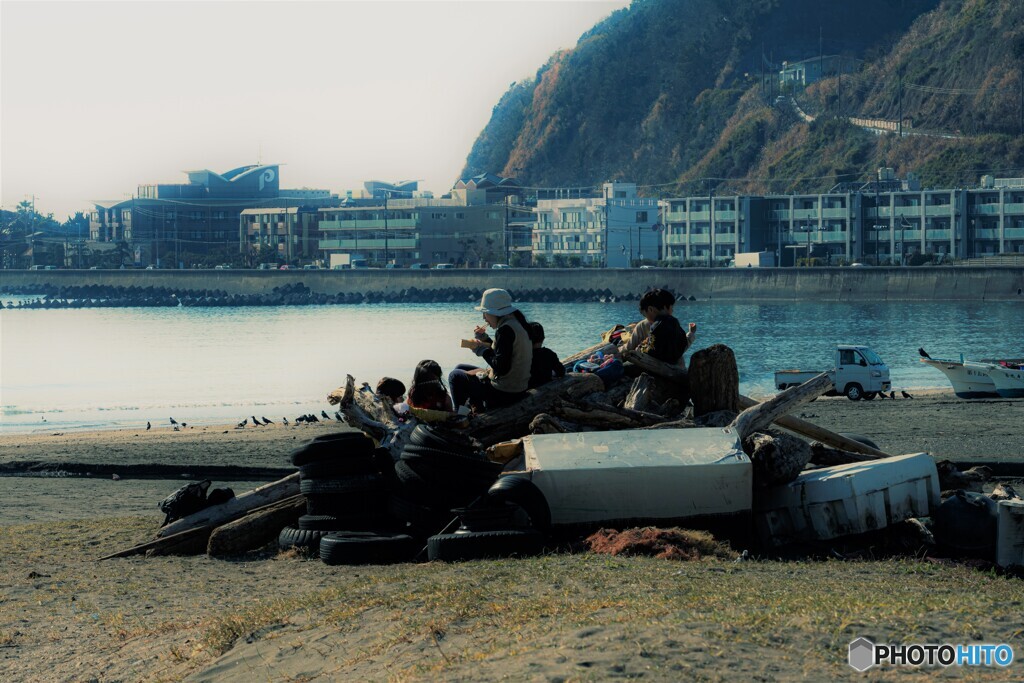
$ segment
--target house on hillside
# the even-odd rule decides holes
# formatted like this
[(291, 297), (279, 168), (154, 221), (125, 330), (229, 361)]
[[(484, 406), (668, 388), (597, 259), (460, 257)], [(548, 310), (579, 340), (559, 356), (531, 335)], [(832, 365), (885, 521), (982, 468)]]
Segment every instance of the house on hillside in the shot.
[(804, 87), (825, 78), (841, 74), (851, 74), (857, 72), (861, 67), (863, 60), (837, 55), (826, 55), (818, 57), (814, 57), (795, 62), (783, 62), (779, 75), (779, 83), (783, 91)]

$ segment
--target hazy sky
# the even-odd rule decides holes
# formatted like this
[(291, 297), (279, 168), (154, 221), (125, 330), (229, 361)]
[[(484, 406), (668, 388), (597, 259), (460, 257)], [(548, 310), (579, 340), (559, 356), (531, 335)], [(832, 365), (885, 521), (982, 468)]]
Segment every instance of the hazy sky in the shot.
[(580, 34), (629, 1), (291, 2), (14, 2), (0, 1), (0, 185), (3, 208), (10, 209), (34, 192), (38, 211), (62, 219), (97, 199), (122, 199), (144, 182), (186, 182), (182, 171), (205, 168), (220, 172), (258, 161), (281, 164), (281, 187), (316, 187), (337, 191), (358, 188), (364, 180), (422, 179), (420, 187), (444, 193), (456, 180), (472, 144), (504, 90), (514, 81), (532, 76), (554, 51), (574, 46)]

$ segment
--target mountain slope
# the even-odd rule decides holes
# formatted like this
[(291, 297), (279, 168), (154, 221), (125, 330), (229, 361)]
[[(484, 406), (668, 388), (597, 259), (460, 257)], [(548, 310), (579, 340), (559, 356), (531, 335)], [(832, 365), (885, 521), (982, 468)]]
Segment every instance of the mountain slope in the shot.
[[(467, 159), (464, 176), (486, 171), (515, 176), (533, 185), (590, 185), (615, 176), (645, 185), (671, 183), (670, 191), (689, 192), (704, 186), (702, 178), (727, 179), (735, 191), (779, 191), (828, 188), (838, 180), (859, 178), (882, 163), (921, 173), (926, 182), (955, 178), (964, 183), (979, 169), (1024, 167), (1010, 92), (1024, 56), (1024, 4), (1013, 0), (867, 0), (856, 3), (822, 3), (816, 0), (645, 0), (615, 13), (584, 35), (574, 49), (554, 55), (532, 81), (514, 84), (498, 105)], [(797, 95), (802, 107), (820, 117), (812, 125), (800, 121), (789, 107), (771, 107), (771, 91), (762, 87), (761, 64), (814, 57), (821, 50), (866, 60), (859, 74), (823, 80)], [(881, 137), (834, 118), (840, 114), (897, 119), (903, 71), (902, 110), (920, 128), (965, 133), (967, 139)]]

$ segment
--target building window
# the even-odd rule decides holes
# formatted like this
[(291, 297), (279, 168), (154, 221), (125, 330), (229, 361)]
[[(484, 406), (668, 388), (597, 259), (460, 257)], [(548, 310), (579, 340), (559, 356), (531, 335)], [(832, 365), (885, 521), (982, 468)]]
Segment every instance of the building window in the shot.
[(445, 216), (443, 213), (431, 213), (430, 216), (432, 220), (443, 220)]
[(496, 220), (500, 218), (500, 213), (495, 211), (488, 211), (486, 214), (487, 219), (494, 220)]
[(201, 213), (198, 211), (192, 211), (189, 216), (191, 220), (200, 220), (201, 218)]
[(646, 223), (648, 220), (648, 212), (644, 211), (637, 211), (636, 214), (636, 223)]
[(455, 218), (459, 220), (461, 220), (465, 218), (465, 214), (462, 212), (456, 212), (455, 214)]

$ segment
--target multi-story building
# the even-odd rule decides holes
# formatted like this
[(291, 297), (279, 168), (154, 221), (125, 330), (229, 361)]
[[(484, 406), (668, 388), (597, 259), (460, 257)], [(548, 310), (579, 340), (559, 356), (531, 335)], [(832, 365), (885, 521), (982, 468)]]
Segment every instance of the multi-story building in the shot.
[(332, 266), (358, 258), (366, 259), (371, 265), (394, 264), (398, 267), (407, 267), (415, 263), (435, 265), (442, 264), (471, 267), (479, 267), (506, 262), (510, 236), (508, 226), (530, 215), (529, 209), (520, 205), (485, 202), (483, 190), (454, 189), (450, 197), (438, 199), (420, 198), (396, 199), (387, 198), (361, 205), (321, 209), (319, 213), (320, 248), (325, 264)]
[(638, 261), (647, 260), (658, 261), (661, 256), (661, 241), (658, 200), (653, 198), (639, 198), (634, 183), (610, 182), (604, 184), (602, 196), (555, 199), (538, 199), (532, 236), (533, 258), (561, 265), (605, 265), (609, 267), (628, 267)]
[(193, 260), (221, 254), (226, 261), (239, 252), (240, 218), (243, 211), (250, 208), (321, 206), (336, 204), (338, 199), (325, 190), (280, 190), (278, 165), (252, 165), (237, 168), (222, 174), (206, 170), (187, 172), (189, 183), (140, 185), (134, 198), (112, 202), (95, 202), (90, 217), (90, 237), (96, 241), (126, 241), (134, 251), (137, 262), (172, 267), (188, 267)]
[(316, 208), (305, 206), (290, 207), (256, 208), (243, 210), (239, 217), (239, 244), (249, 263), (267, 260), (260, 258), (266, 250), (272, 251), (278, 260), (288, 263), (319, 260), (319, 214)]
[(712, 262), (727, 261), (738, 252), (763, 250), (765, 246), (761, 233), (751, 230), (754, 223), (751, 216), (757, 214), (763, 203), (761, 198), (743, 196), (710, 196), (671, 199), (663, 200), (664, 246), (665, 259), (712, 264)]

